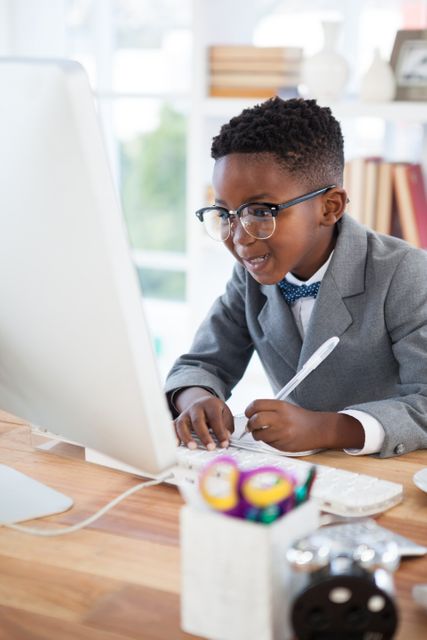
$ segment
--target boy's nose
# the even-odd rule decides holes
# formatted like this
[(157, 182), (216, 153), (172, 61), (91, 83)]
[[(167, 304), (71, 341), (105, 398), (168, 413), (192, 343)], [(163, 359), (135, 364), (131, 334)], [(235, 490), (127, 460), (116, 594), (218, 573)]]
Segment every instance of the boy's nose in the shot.
[(249, 234), (245, 229), (242, 224), (240, 219), (236, 215), (230, 220), (231, 224), (231, 228), (230, 233), (234, 244), (249, 244), (253, 243), (256, 239)]

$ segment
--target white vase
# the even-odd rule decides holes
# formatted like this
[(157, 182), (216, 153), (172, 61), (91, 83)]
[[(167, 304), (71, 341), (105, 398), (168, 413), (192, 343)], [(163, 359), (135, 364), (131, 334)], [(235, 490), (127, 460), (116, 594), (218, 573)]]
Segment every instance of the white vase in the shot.
[(379, 49), (375, 49), (372, 63), (363, 77), (361, 83), (360, 97), (362, 101), (384, 102), (393, 100), (396, 89), (396, 84), (394, 75), (390, 64), (381, 57)]
[(341, 54), (336, 51), (336, 44), (341, 26), (340, 22), (329, 22), (322, 22), (324, 38), (324, 44), (322, 49), (316, 54), (306, 59), (304, 63), (302, 72), (303, 82), (307, 86), (308, 97), (316, 98), (319, 103), (327, 104), (339, 100), (343, 95), (349, 76), (349, 67), (347, 61)]

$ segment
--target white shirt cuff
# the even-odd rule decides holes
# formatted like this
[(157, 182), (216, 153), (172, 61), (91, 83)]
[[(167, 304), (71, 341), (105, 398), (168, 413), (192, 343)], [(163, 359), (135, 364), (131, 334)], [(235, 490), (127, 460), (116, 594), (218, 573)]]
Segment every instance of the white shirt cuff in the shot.
[(385, 435), (384, 429), (380, 422), (376, 418), (369, 414), (362, 411), (349, 409), (338, 412), (353, 417), (359, 421), (364, 429), (365, 437), (364, 446), (360, 449), (344, 449), (345, 452), (350, 455), (364, 455), (378, 453), (382, 447)]

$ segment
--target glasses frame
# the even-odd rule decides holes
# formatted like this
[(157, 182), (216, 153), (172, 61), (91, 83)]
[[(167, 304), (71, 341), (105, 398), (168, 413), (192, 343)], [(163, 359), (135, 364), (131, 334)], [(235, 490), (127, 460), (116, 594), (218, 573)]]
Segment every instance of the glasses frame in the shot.
[[(220, 211), (224, 213), (224, 217), (228, 220), (229, 228), (227, 236), (222, 239), (214, 238), (210, 236), (215, 241), (224, 242), (230, 237), (232, 228), (231, 223), (231, 218), (238, 218), (244, 229), (250, 236), (259, 239), (266, 240), (272, 236), (276, 228), (275, 219), (281, 211), (301, 203), (312, 199), (338, 186), (333, 184), (307, 193), (280, 204), (267, 202), (247, 202), (238, 207), (236, 210), (230, 210), (221, 206), (210, 206), (201, 208), (195, 212), (196, 217), (203, 223), (205, 212), (212, 211)], [(269, 209), (274, 220), (274, 227), (272, 232), (268, 237), (259, 238), (248, 231), (245, 227), (241, 220), (242, 212), (247, 207), (257, 205), (263, 206)]]

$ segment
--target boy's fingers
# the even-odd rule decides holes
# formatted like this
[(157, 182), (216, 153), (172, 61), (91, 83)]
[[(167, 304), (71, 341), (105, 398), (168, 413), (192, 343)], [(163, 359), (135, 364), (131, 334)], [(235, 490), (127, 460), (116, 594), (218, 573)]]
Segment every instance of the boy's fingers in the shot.
[(173, 421), (173, 428), (177, 446), (180, 446), (182, 443), (180, 437), (178, 433), (177, 426), (175, 421)]
[(233, 430), (233, 418), (229, 409), (221, 402), (216, 399), (216, 403), (210, 403), (205, 407), (199, 407), (195, 405), (185, 412), (180, 415), (175, 421), (175, 428), (178, 439), (186, 446), (192, 449), (197, 448), (197, 443), (194, 438), (194, 433), (197, 435), (203, 445), (209, 450), (215, 450), (217, 442), (222, 447), (226, 447), (229, 445), (231, 433)]
[(256, 414), (261, 412), (270, 411), (274, 411), (277, 407), (277, 403), (283, 401), (278, 401), (274, 399), (258, 399), (253, 401), (247, 406), (245, 410), (245, 414), (248, 418), (252, 418)]
[(209, 450), (215, 450), (216, 446), (208, 427), (205, 416), (203, 415), (198, 415), (192, 418), (192, 427), (200, 439), (203, 445)]
[(215, 414), (209, 417), (209, 425), (219, 443), (222, 448), (225, 448), (229, 446), (230, 434), (225, 425), (222, 415)]
[(250, 431), (255, 439), (255, 435), (258, 431), (258, 439), (263, 439), (262, 432), (270, 427), (272, 423), (273, 416), (272, 412), (266, 411), (254, 414), (248, 421), (247, 430)]
[(246, 427), (248, 431), (253, 432), (259, 429), (266, 424), (266, 419), (267, 419), (265, 414), (264, 412), (262, 413), (254, 413), (249, 419)]
[(191, 424), (190, 418), (187, 416), (182, 416), (175, 420), (175, 429), (178, 437), (181, 442), (186, 446), (191, 449), (197, 449), (197, 444), (192, 437)]
[(252, 435), (255, 441), (262, 441), (268, 444), (276, 440), (277, 436), (278, 435), (274, 436), (273, 431), (268, 424), (258, 428), (252, 431)]

